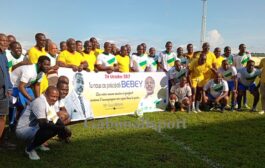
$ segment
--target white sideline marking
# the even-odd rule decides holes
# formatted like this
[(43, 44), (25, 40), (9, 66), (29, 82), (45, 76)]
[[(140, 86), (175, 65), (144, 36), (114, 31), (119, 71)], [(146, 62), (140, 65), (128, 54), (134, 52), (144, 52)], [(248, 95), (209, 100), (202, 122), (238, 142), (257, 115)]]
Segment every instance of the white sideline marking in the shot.
[[(186, 152), (191, 154), (198, 159), (208, 164), (210, 167), (215, 168), (221, 168), (225, 167), (215, 161), (211, 160), (208, 156), (200, 154), (200, 153), (194, 150), (190, 147), (184, 143), (178, 140), (175, 140), (173, 137), (166, 134), (161, 131), (163, 130), (157, 130), (156, 128), (150, 127), (148, 128), (151, 128), (161, 135), (167, 139), (171, 141), (178, 146), (183, 150), (186, 151)], [(147, 123), (144, 119), (143, 122), (144, 120), (144, 124), (147, 124), (148, 122)]]

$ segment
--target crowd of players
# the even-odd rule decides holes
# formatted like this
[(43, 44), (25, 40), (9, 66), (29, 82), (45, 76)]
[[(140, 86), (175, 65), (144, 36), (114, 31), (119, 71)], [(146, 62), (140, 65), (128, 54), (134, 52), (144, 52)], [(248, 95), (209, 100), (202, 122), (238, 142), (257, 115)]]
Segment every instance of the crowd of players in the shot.
[[(68, 94), (69, 84), (67, 77), (59, 77), (57, 72), (59, 67), (63, 67), (70, 68), (74, 71), (84, 71), (91, 72), (106, 71), (107, 73), (118, 72), (122, 73), (131, 72), (165, 72), (169, 80), (169, 103), (167, 109), (172, 112), (180, 111), (184, 111), (196, 113), (203, 111), (217, 111), (224, 112), (225, 108), (231, 111), (242, 111), (246, 109), (260, 114), (264, 114), (265, 106), (265, 59), (262, 59), (258, 66), (251, 58), (251, 53), (247, 52), (245, 44), (240, 44), (238, 54), (232, 54), (229, 46), (225, 47), (223, 53), (221, 48), (216, 48), (211, 53), (209, 43), (204, 43), (201, 50), (194, 52), (192, 44), (188, 44), (185, 53), (183, 48), (179, 47), (174, 51), (172, 42), (168, 41), (165, 45), (165, 50), (157, 54), (156, 50), (153, 46), (147, 50), (147, 45), (144, 43), (138, 45), (135, 53), (131, 51), (131, 47), (128, 43), (118, 48), (116, 45), (106, 41), (102, 49), (96, 38), (93, 37), (84, 42), (70, 38), (66, 41), (60, 42), (60, 49), (58, 49), (56, 44), (42, 33), (35, 34), (36, 45), (31, 48), (27, 51), (23, 49), (21, 45), (13, 35), (0, 34), (1, 63), (0, 88), (0, 135), (2, 136), (5, 125), (5, 117), (9, 112), (9, 123), (11, 128), (17, 125), (16, 132), (18, 137), (29, 141), (26, 151), (30, 158), (36, 160), (40, 159), (35, 150), (39, 145), (43, 150), (47, 150), (47, 147), (43, 146), (47, 140), (56, 135), (67, 142), (72, 134), (65, 125), (69, 123), (69, 117), (64, 106), (64, 97)], [(253, 103), (250, 109), (248, 106), (247, 90), (253, 95)], [(260, 97), (261, 92), (261, 99), (262, 109), (258, 111), (257, 107)], [(12, 147), (12, 144), (6, 143), (7, 146)], [(255, 79), (260, 76), (259, 82)], [(30, 125), (34, 125), (34, 131)]]

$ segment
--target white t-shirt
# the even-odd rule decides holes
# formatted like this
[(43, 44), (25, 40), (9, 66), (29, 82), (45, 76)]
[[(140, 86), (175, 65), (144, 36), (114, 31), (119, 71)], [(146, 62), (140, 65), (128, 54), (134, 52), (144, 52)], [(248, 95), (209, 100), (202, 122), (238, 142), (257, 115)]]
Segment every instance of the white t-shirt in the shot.
[(222, 79), (220, 83), (216, 84), (214, 81), (214, 79), (210, 79), (212, 80), (209, 80), (207, 84), (205, 85), (203, 89), (205, 90), (203, 91), (205, 91), (209, 90), (211, 95), (216, 98), (222, 94), (224, 94), (222, 93), (229, 90), (228, 85), (226, 81)]
[(257, 76), (259, 76), (261, 74), (261, 70), (254, 68), (254, 69), (250, 74), (247, 70), (247, 68), (242, 68), (238, 70), (238, 74), (239, 82), (245, 86), (249, 86), (253, 83), (254, 83), (255, 80)]
[(148, 64), (148, 58), (146, 54), (141, 55), (143, 56), (134, 55), (134, 53), (131, 57), (130, 62), (130, 66), (135, 68), (138, 72), (144, 72)]
[(107, 67), (111, 66), (114, 66), (114, 64), (117, 64), (117, 61), (114, 55), (110, 53), (107, 55), (103, 53), (102, 53), (98, 55), (97, 58), (97, 63), (95, 64), (102, 65)]
[(56, 113), (57, 112), (61, 111), (60, 110), (60, 108), (65, 107), (65, 99), (60, 99), (62, 100), (58, 100), (54, 105)]
[(55, 57), (51, 56), (48, 52), (47, 55), (50, 59), (50, 64), (51, 66), (55, 66), (56, 65), (56, 61), (58, 54), (57, 56), (57, 53)]
[(169, 78), (170, 80), (175, 79), (175, 82), (178, 83), (179, 83), (181, 78), (185, 76), (187, 76), (187, 68), (181, 67), (180, 71), (177, 71), (175, 67), (172, 67), (168, 72)]
[(155, 57), (148, 57), (148, 61), (147, 65), (150, 69), (151, 72), (157, 72), (157, 67), (158, 59), (158, 55), (153, 56)]
[(12, 70), (11, 77), (11, 82), (13, 83), (14, 87), (18, 87), (20, 82), (22, 82), (26, 83), (26, 87), (27, 87), (36, 82), (41, 82), (43, 74), (43, 72), (37, 73), (37, 64), (33, 64), (31, 65), (24, 65), (17, 68), (13, 71)]
[(189, 59), (188, 61), (187, 57), (182, 56), (177, 58), (181, 59), (180, 60), (180, 62), (182, 66), (187, 67), (188, 63), (189, 65)]
[(251, 54), (249, 53), (244, 53), (243, 56), (241, 56), (237, 54), (234, 56), (234, 66), (235, 66), (237, 70), (242, 68), (245, 67), (249, 59), (250, 61), (251, 57)]
[(158, 58), (158, 62), (161, 63), (165, 70), (166, 69), (167, 71), (174, 66), (174, 62), (177, 60), (181, 60), (178, 58), (177, 58), (176, 54), (174, 52), (168, 53), (165, 51), (164, 51), (160, 53)]
[(15, 65), (27, 59), (23, 54), (18, 58), (13, 57), (13, 55), (12, 55), (10, 50), (7, 50), (5, 51), (8, 62), (8, 68), (10, 68)]
[(233, 66), (231, 66), (227, 69), (229, 70), (224, 70), (221, 66), (218, 70), (218, 73), (221, 73), (223, 76), (224, 80), (229, 81), (233, 81), (233, 78), (232, 77), (237, 75), (237, 71), (235, 67)]
[(46, 119), (55, 123), (59, 118), (55, 112), (54, 105), (50, 106), (47, 101), (45, 96), (43, 95), (41, 95), (41, 96), (35, 99), (31, 104), (26, 107), (26, 109), (20, 118), (17, 125), (17, 129), (24, 129), (30, 127), (39, 128), (38, 121), (36, 120), (41, 119)]
[(175, 94), (177, 96), (177, 100), (178, 102), (182, 102), (182, 100), (186, 98), (187, 97), (188, 97), (192, 96), (192, 92), (190, 86), (186, 84), (184, 87), (180, 87), (179, 85), (175, 85), (171, 87), (170, 92)]
[(230, 65), (234, 65), (234, 55), (231, 54), (227, 57), (223, 55), (221, 56), (226, 60), (227, 60)]

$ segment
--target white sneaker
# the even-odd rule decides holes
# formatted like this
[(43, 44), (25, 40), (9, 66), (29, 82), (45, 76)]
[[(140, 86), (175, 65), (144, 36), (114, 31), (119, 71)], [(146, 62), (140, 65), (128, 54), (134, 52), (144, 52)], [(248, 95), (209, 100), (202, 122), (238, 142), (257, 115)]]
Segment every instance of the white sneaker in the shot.
[(194, 113), (198, 113), (197, 112), (195, 108), (192, 108), (192, 112)]
[(37, 148), (40, 149), (42, 151), (49, 151), (50, 149), (51, 148), (44, 146), (46, 145), (41, 144), (43, 145), (41, 145)]
[(39, 160), (40, 158), (35, 150), (29, 151), (28, 152), (26, 147), (25, 152), (29, 157), (29, 159), (34, 160)]
[(260, 111), (259, 114), (263, 115), (264, 114), (264, 110), (262, 111)]
[(243, 107), (244, 108), (249, 110), (251, 108), (246, 104), (244, 104)]
[(237, 109), (238, 108), (238, 104), (235, 104), (234, 109)]
[(198, 112), (198, 113), (202, 111), (198, 108), (198, 109), (195, 110)]

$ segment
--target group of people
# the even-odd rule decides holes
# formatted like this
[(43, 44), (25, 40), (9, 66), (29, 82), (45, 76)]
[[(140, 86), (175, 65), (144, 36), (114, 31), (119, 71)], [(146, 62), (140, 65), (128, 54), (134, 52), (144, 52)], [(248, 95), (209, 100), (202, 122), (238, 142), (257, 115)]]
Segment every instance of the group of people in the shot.
[[(66, 125), (70, 123), (71, 118), (65, 107), (65, 99), (69, 90), (69, 79), (65, 76), (58, 76), (58, 71), (59, 67), (71, 68), (75, 72), (85, 71), (90, 72), (106, 71), (107, 73), (118, 72), (122, 73), (131, 72), (162, 72), (166, 73), (168, 80), (169, 99), (168, 110), (172, 112), (179, 110), (197, 113), (202, 111), (219, 110), (222, 112), (227, 108), (232, 111), (235, 110), (242, 111), (243, 108), (249, 108), (247, 104), (248, 100), (246, 94), (248, 89), (254, 98), (253, 104), (250, 110), (255, 112), (261, 95), (262, 109), (259, 113), (264, 115), (265, 105), (265, 59), (262, 59), (259, 65), (255, 65), (255, 62), (251, 58), (251, 54), (247, 52), (245, 44), (240, 44), (238, 54), (232, 54), (229, 46), (225, 47), (223, 55), (220, 48), (216, 48), (211, 53), (209, 43), (204, 43), (201, 50), (194, 52), (192, 44), (188, 44), (186, 54), (181, 46), (174, 52), (173, 47), (173, 43), (169, 41), (165, 43), (165, 50), (157, 54), (156, 49), (152, 46), (148, 51), (145, 43), (139, 44), (135, 53), (131, 52), (131, 47), (128, 43), (118, 48), (116, 45), (109, 42), (105, 42), (102, 50), (97, 39), (93, 37), (84, 42), (70, 38), (66, 41), (60, 42), (60, 51), (56, 44), (42, 33), (35, 34), (36, 45), (31, 48), (27, 51), (23, 49), (21, 45), (13, 35), (0, 34), (0, 136), (2, 140), (5, 126), (5, 116), (9, 114), (9, 125), (15, 129), (17, 137), (27, 141), (27, 145), (25, 151), (28, 155), (30, 159), (36, 160), (40, 159), (36, 151), (37, 147), (41, 150), (49, 150), (46, 144), (51, 137), (58, 135), (59, 139), (69, 142), (71, 132)], [(15, 146), (9, 142), (2, 141), (2, 144), (9, 147)], [(257, 85), (255, 82), (257, 77), (261, 77)], [(80, 103), (82, 104), (82, 99), (76, 99)], [(84, 116), (86, 111), (84, 107)]]

